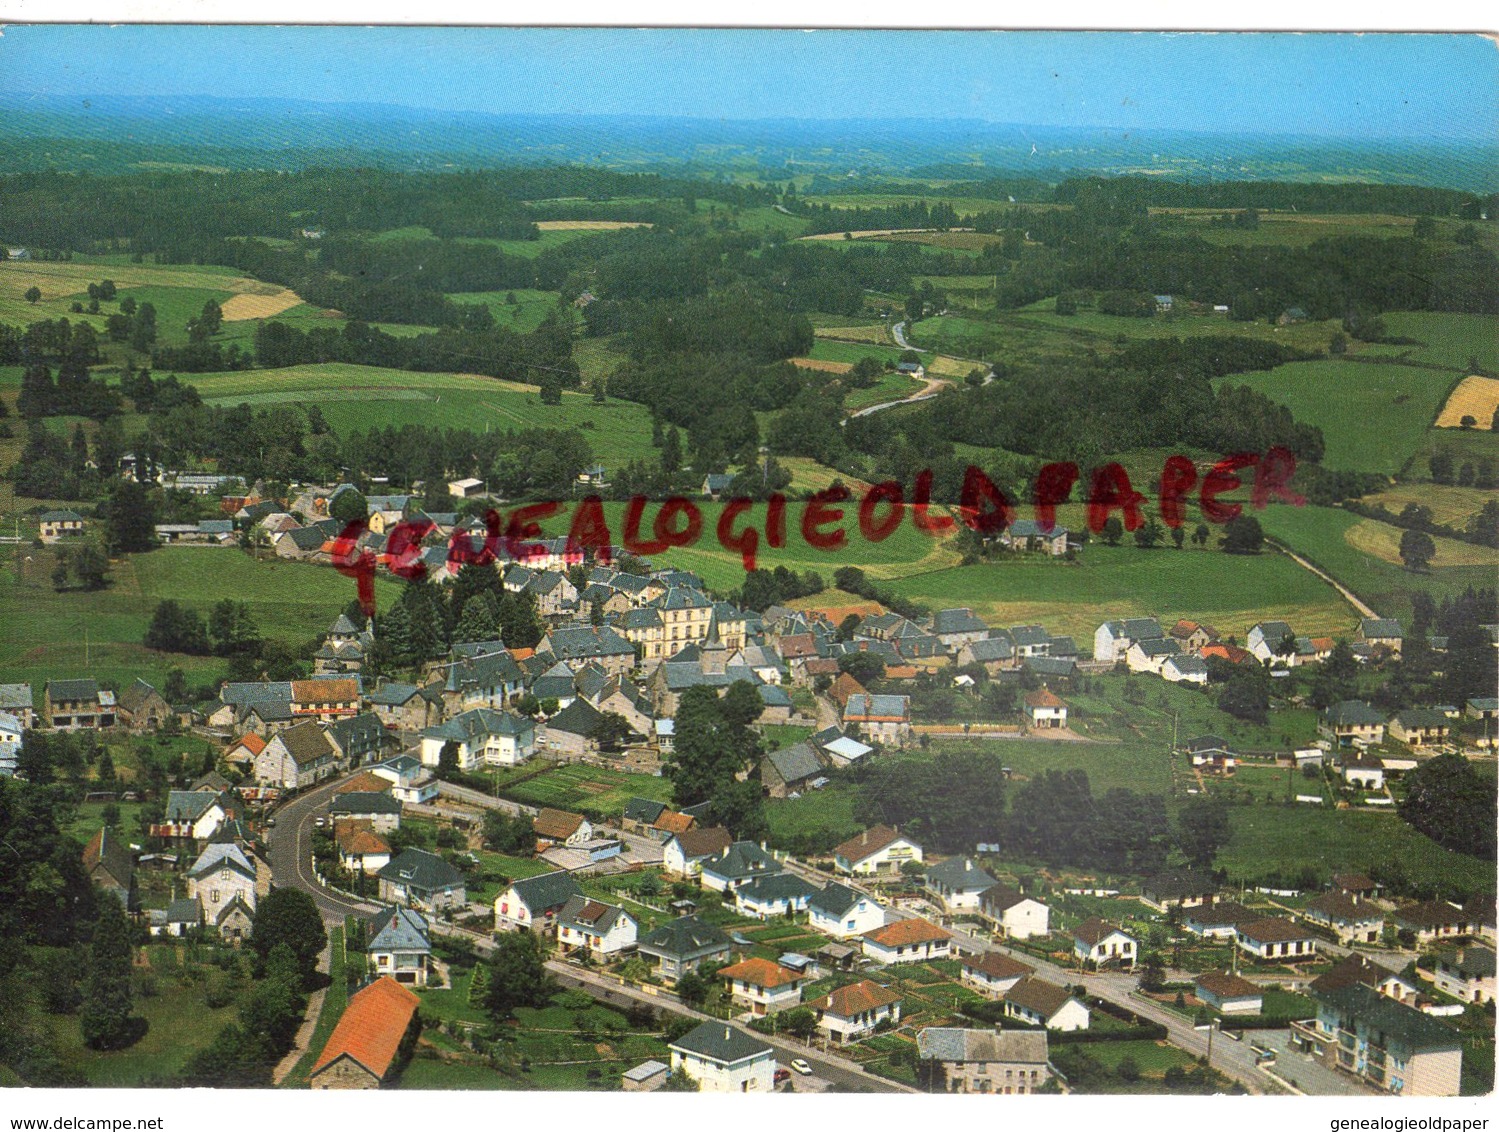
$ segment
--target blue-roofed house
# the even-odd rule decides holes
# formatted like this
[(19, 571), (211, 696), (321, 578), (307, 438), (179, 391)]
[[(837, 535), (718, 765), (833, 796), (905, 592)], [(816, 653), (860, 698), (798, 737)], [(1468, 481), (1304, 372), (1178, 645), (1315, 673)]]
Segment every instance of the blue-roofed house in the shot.
[(404, 984), (421, 987), (428, 986), (431, 963), (430, 928), (426, 919), (417, 912), (408, 908), (397, 907), (388, 909), (377, 915), (370, 926), (370, 939), (365, 949), (372, 973), (377, 976), (389, 976)]

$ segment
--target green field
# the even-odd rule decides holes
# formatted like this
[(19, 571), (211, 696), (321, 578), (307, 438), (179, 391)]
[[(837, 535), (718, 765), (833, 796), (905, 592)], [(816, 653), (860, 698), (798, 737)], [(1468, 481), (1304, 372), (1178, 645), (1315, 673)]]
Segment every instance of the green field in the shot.
[(589, 394), (565, 392), (560, 406), (542, 405), (535, 387), (473, 375), (412, 372), (328, 362), (319, 365), (195, 375), (192, 379), (207, 403), (225, 406), (247, 403), (256, 406), (318, 402), (331, 426), (340, 434), (405, 423), (476, 430), (516, 430), (528, 428), (581, 429), (597, 455), (614, 468), (633, 459), (653, 457), (649, 411), (637, 403), (610, 399), (604, 406), (594, 404)]
[[(559, 293), (530, 289), (456, 293), (448, 293), (448, 297), (456, 303), (467, 305), (481, 304), (487, 306), (498, 324), (520, 333), (529, 333), (535, 330), (556, 307), (559, 297)], [(512, 294), (517, 302), (513, 305), (508, 301)], [(571, 308), (567, 308), (569, 317), (574, 317)]]
[[(137, 675), (160, 686), (170, 666), (181, 666), (192, 680), (223, 672), (224, 660), (154, 652), (141, 643), (157, 602), (169, 597), (207, 614), (212, 604), (227, 597), (246, 604), (264, 636), (297, 646), (322, 633), (355, 594), (353, 581), (326, 567), (254, 559), (233, 548), (169, 547), (112, 561), (112, 585), (97, 593), (54, 592), (48, 580), (50, 562), (23, 568), (24, 581), (18, 582), (12, 554), (0, 555), (0, 607), (8, 608), (7, 630), (0, 642), (0, 666), (8, 681), (41, 684), (50, 678), (88, 675), (126, 687)], [(377, 600), (383, 606), (395, 598), (396, 582), (377, 580)]]
[(1435, 366), (1451, 367), (1469, 373), (1469, 360), (1477, 360), (1482, 368), (1492, 373), (1499, 372), (1499, 325), (1492, 316), (1430, 312), (1396, 312), (1382, 316), (1388, 336), (1415, 339), (1421, 344), (1415, 347), (1402, 345), (1389, 348), (1408, 354), (1413, 360)]
[(967, 605), (990, 624), (1041, 623), (1054, 633), (1069, 633), (1087, 642), (1099, 624), (1106, 619), (1137, 616), (1184, 617), (1212, 622), (1224, 633), (1243, 634), (1255, 621), (1285, 618), (1305, 633), (1346, 632), (1353, 614), (1331, 588), (1281, 555), (1233, 556), (1214, 550), (1139, 549), (1125, 544), (1113, 549), (1095, 541), (1082, 549), (1075, 564), (1048, 559), (1038, 555), (1009, 557), (994, 562), (902, 578), (892, 586), (898, 594), (935, 608)]
[(667, 778), (571, 763), (503, 789), (505, 796), (529, 805), (572, 810), (587, 810), (610, 816), (619, 815), (631, 798), (639, 796), (669, 802), (672, 786)]
[(1330, 469), (1396, 473), (1422, 444), (1427, 431), (1457, 379), (1453, 373), (1409, 366), (1344, 360), (1289, 363), (1267, 372), (1231, 375), (1221, 381), (1253, 388), (1291, 409), (1298, 422), (1321, 427), (1327, 448), (1322, 463)]

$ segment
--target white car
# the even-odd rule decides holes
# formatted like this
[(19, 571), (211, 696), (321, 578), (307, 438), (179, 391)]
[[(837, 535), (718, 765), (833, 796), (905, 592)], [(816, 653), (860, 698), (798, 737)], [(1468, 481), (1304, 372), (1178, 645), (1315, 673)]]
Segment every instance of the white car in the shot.
[(812, 1067), (805, 1059), (797, 1058), (790, 1063), (792, 1069), (802, 1075), (811, 1075), (813, 1072)]

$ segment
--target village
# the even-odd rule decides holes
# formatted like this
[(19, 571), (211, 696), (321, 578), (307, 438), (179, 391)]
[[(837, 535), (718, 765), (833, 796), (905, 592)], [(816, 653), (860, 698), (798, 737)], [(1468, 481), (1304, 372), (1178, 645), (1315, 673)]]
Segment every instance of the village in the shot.
[[(935, 818), (857, 823), (848, 803), (881, 765), (993, 745), (1014, 812), (1054, 758), (1103, 776), (1128, 744), (1183, 806), (1252, 806), (1256, 812), (1356, 817), (1386, 827), (1430, 764), (1493, 762), (1499, 700), (1378, 707), (1369, 701), (1408, 650), (1406, 626), (1364, 617), (1340, 637), (1307, 637), (1273, 619), (1223, 632), (1182, 611), (1104, 621), (1084, 645), (1039, 625), (995, 626), (958, 607), (913, 620), (891, 611), (831, 615), (805, 603), (749, 611), (714, 593), (694, 574), (637, 560), (591, 564), (564, 540), (537, 542), (526, 559), (454, 562), (453, 541), (483, 536), (482, 519), (420, 513), (414, 497), (369, 497), (364, 547), (379, 555), (382, 529), (419, 521), (435, 584), (527, 603), (542, 628), (534, 647), (507, 647), (492, 616), (467, 622), (442, 658), (370, 678), (381, 644), (357, 605), (334, 611), (301, 679), (222, 682), (213, 700), (175, 703), (144, 679), (119, 687), (80, 671), (33, 685), (0, 683), (0, 774), (28, 776), (81, 733), (114, 758), (78, 778), (87, 875), (128, 911), (141, 955), (179, 945), (236, 948), (254, 937), (258, 906), (279, 889), (308, 893), (331, 932), (319, 965), (333, 980), (277, 1070), (276, 1083), (319, 1088), (470, 1087), (540, 1070), (551, 1087), (730, 1091), (905, 1090), (1008, 1094), (1103, 1091), (1454, 1095), (1492, 1047), (1495, 924), (1493, 887), (1431, 889), (1371, 855), (1361, 869), (1284, 871), (1250, 881), (1182, 848), (1143, 867), (1035, 867), (994, 838), (953, 841)], [(293, 519), (325, 513), (349, 486), (309, 488), (289, 502), (230, 496), (224, 520), (157, 529), (160, 539), (257, 546), (328, 569), (341, 522)], [(536, 937), (566, 1007), (542, 1006), (573, 1037), (524, 1054), (496, 1047), (483, 1007), (489, 959), (520, 934)], [(682, 804), (706, 711), (753, 738), (748, 757)], [(1208, 683), (1266, 686), (1259, 727), (1240, 723), (1205, 699)], [(172, 782), (129, 771), (131, 741), (184, 752)], [(1336, 669), (1339, 697), (1318, 708), (1278, 687)], [(79, 515), (42, 515), (44, 539), (81, 534)], [(1419, 649), (1439, 666), (1448, 640), (1421, 627)], [(1048, 553), (1045, 534), (1016, 529), (1017, 553)]]

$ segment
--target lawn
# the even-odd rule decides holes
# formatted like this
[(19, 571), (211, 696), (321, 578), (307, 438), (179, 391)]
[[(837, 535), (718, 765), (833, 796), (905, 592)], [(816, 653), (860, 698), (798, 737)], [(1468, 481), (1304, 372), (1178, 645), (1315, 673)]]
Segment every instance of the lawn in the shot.
[(620, 815), (630, 799), (638, 796), (666, 802), (671, 798), (671, 784), (666, 778), (577, 764), (558, 767), (541, 775), (501, 789), (504, 796), (529, 805), (577, 810), (584, 809), (609, 816)]
[[(1461, 529), (1467, 525), (1468, 520), (1479, 512), (1486, 503), (1495, 498), (1493, 491), (1475, 488), (1431, 483), (1410, 484), (1400, 483), (1361, 498), (1359, 502), (1371, 506), (1383, 506), (1398, 515), (1410, 504), (1416, 504), (1429, 509), (1435, 522)], [(1499, 452), (1499, 444), (1491, 435), (1490, 441)]]
[(1255, 621), (1284, 618), (1307, 634), (1346, 631), (1353, 614), (1330, 587), (1283, 556), (1271, 553), (1249, 556), (1228, 555), (1216, 550), (1141, 550), (1129, 544), (1114, 549), (1095, 541), (1084, 548), (1074, 564), (1035, 555), (1006, 557), (988, 563), (919, 574), (897, 580), (892, 587), (900, 595), (935, 608), (967, 606), (988, 623), (1007, 625), (1039, 623), (1055, 633), (1072, 634), (1080, 641), (1089, 641), (1100, 622), (1110, 619), (1153, 615), (1173, 620), (1184, 617), (1211, 621), (1222, 633), (1242, 635)]
[(364, 964), (364, 953), (346, 954), (344, 946), (344, 927), (334, 927), (328, 933), (331, 959), (328, 986), (306, 1051), (297, 1062), (283, 1083), (283, 1087), (294, 1088), (304, 1087), (308, 1076), (347, 1006), (349, 995), (346, 970), (350, 963)]
[(1415, 347), (1402, 345), (1396, 348), (1421, 363), (1461, 370), (1465, 374), (1470, 373), (1469, 362), (1476, 359), (1482, 369), (1499, 373), (1499, 321), (1487, 315), (1428, 312), (1394, 312), (1382, 316), (1388, 336), (1413, 339), (1421, 344)]
[(208, 403), (229, 406), (244, 403), (258, 406), (316, 401), (333, 429), (342, 435), (355, 431), (409, 423), (480, 431), (541, 428), (582, 430), (597, 456), (615, 468), (632, 459), (655, 458), (648, 410), (636, 403), (612, 399), (598, 406), (588, 394), (565, 391), (561, 405), (542, 406), (537, 387), (474, 375), (418, 373), (375, 367), (329, 363), (288, 368), (194, 375), (192, 381)]
[(1220, 381), (1253, 388), (1291, 409), (1298, 422), (1321, 427), (1327, 447), (1322, 464), (1330, 469), (1396, 473), (1425, 440), (1425, 434), (1458, 378), (1451, 372), (1405, 365), (1347, 360), (1290, 363), (1265, 372), (1232, 375)]
[(1114, 1069), (1127, 1057), (1133, 1060), (1143, 1076), (1160, 1077), (1172, 1066), (1178, 1066), (1184, 1069), (1192, 1068), (1196, 1063), (1195, 1059), (1185, 1052), (1163, 1042), (1141, 1041), (1089, 1042), (1083, 1047), (1088, 1055), (1110, 1070)]
[[(515, 290), (457, 293), (449, 293), (447, 297), (460, 304), (485, 306), (492, 312), (497, 324), (520, 333), (529, 333), (535, 330), (556, 307), (560, 296), (555, 292), (526, 289)], [(573, 309), (567, 308), (568, 317), (573, 318)], [(512, 296), (517, 301), (513, 304), (509, 301)]]
[(864, 828), (855, 818), (853, 808), (858, 793), (854, 788), (834, 783), (818, 791), (810, 791), (795, 799), (772, 799), (767, 801), (765, 811), (770, 830), (770, 839), (775, 845), (803, 844), (818, 851), (826, 851)]
[(1013, 789), (1018, 790), (1024, 780), (1038, 777), (1046, 771), (1080, 769), (1087, 773), (1092, 794), (1099, 799), (1109, 789), (1117, 787), (1171, 796), (1171, 784), (1168, 719), (1158, 742), (1138, 740), (1129, 743), (1107, 744), (1055, 742), (1050, 743), (1013, 740), (974, 741), (970, 740), (934, 740), (932, 750), (976, 749), (1003, 757), (1004, 765), (1011, 769)]
[[(158, 601), (170, 597), (207, 615), (212, 604), (227, 597), (246, 604), (264, 636), (296, 646), (322, 634), (354, 595), (354, 582), (329, 568), (270, 559), (259, 561), (233, 548), (169, 547), (112, 561), (112, 582), (104, 591), (55, 593), (41, 560), (24, 569), (24, 581), (18, 581), (11, 554), (0, 555), (0, 606), (12, 609), (0, 647), (0, 667), (11, 682), (31, 681), (39, 686), (48, 679), (87, 674), (126, 687), (137, 675), (160, 686), (169, 668), (180, 665), (192, 680), (206, 679), (224, 670), (222, 659), (153, 652), (141, 643)], [(377, 600), (383, 603), (394, 600), (396, 582), (381, 579), (377, 581)]]

